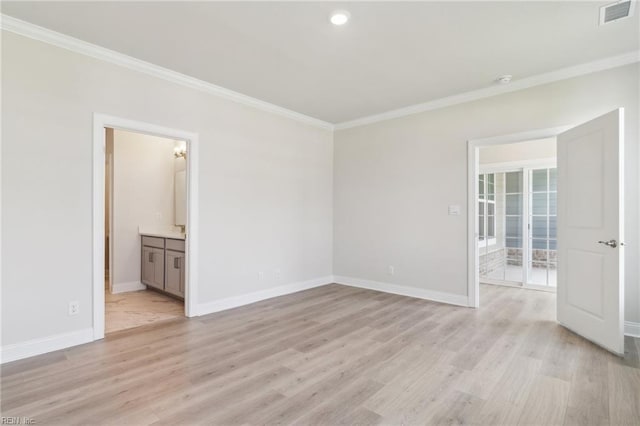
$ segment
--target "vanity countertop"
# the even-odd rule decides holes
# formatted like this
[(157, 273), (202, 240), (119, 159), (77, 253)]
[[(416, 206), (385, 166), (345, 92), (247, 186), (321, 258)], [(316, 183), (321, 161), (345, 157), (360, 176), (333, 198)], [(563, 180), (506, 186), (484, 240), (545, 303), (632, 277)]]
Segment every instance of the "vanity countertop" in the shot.
[(164, 238), (185, 240), (185, 234), (183, 233), (172, 231), (141, 231), (138, 233), (142, 236), (147, 236)]

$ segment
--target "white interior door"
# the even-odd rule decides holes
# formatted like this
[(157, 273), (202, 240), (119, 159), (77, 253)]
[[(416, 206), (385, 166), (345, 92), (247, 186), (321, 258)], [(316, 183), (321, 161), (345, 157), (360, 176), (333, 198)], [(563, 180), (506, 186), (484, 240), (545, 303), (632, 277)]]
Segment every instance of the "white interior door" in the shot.
[(572, 129), (558, 136), (558, 267), (557, 318), (560, 324), (601, 346), (617, 354), (624, 354), (623, 314), (624, 298), (624, 256), (622, 243), (623, 229), (623, 109), (618, 109)]

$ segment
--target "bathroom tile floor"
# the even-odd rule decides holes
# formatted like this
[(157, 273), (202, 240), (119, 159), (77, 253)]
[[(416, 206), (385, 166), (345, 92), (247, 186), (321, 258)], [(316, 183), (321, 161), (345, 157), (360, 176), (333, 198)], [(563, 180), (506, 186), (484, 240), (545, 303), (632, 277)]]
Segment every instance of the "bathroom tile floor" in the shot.
[(184, 318), (184, 306), (183, 302), (152, 290), (144, 290), (140, 291), (112, 294), (107, 291), (105, 293), (105, 333), (110, 333), (167, 320), (179, 318)]

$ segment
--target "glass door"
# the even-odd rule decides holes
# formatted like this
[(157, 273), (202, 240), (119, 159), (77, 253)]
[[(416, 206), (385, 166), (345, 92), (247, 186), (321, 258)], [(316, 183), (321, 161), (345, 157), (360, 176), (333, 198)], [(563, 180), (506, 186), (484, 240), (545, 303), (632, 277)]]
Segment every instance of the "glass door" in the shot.
[(552, 288), (556, 286), (556, 223), (557, 205), (556, 168), (521, 168), (520, 169), (481, 174), (478, 179), (479, 183), (478, 194), (478, 236), (480, 277), (482, 282), (498, 284)]
[(557, 203), (556, 168), (529, 169), (529, 225), (530, 229), (528, 241), (529, 255), (527, 266), (528, 284), (539, 286), (556, 287), (557, 254)]
[(480, 277), (483, 282), (517, 285), (521, 285), (524, 280), (523, 275), (523, 199), (523, 174), (521, 170), (511, 172), (488, 173), (479, 176), (479, 197), (478, 202), (479, 220), (479, 253)]

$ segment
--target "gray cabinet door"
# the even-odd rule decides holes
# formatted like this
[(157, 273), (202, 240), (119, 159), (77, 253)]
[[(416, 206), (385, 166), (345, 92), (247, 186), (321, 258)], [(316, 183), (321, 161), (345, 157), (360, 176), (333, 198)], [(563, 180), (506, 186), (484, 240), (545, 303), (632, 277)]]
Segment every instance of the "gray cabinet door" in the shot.
[(155, 287), (155, 270), (153, 248), (149, 247), (143, 246), (142, 251), (142, 275), (141, 280), (143, 284), (153, 286)]
[(165, 273), (164, 268), (165, 261), (164, 256), (164, 249), (153, 248), (154, 274), (154, 278), (153, 282), (154, 287), (161, 289), (165, 289), (165, 281), (164, 277)]
[(185, 253), (181, 253), (180, 266), (180, 293), (183, 298), (185, 295), (185, 278), (186, 262), (186, 258)]
[(183, 270), (184, 272), (184, 253), (176, 252), (167, 249), (166, 254), (166, 265), (165, 269), (166, 273), (165, 291), (184, 298)]

